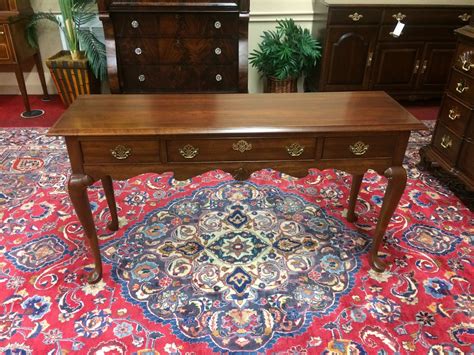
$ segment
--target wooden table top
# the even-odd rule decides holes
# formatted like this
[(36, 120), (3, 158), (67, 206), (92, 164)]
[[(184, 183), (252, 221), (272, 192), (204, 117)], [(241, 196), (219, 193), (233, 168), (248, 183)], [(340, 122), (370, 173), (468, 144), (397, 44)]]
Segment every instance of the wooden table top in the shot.
[(368, 92), (335, 92), (279, 94), (191, 94), (131, 95), (99, 95), (81, 96), (74, 102), (49, 131), (47, 135), (76, 136), (156, 135), (211, 134), (307, 133), (402, 131), (427, 129), (424, 125), (384, 92), (372, 91)]

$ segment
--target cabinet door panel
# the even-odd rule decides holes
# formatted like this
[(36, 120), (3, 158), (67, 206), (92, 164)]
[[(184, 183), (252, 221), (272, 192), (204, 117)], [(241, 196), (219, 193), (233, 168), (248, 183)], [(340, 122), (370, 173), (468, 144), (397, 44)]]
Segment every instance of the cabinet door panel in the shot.
[(342, 26), (340, 27), (333, 27), (329, 31), (326, 47), (326, 55), (328, 59), (325, 64), (323, 75), (323, 86), (322, 90), (327, 91), (350, 90), (367, 90), (369, 86), (369, 72), (371, 67), (373, 54), (377, 32), (377, 28), (371, 26), (359, 27)]
[(437, 91), (442, 92), (447, 82), (449, 71), (455, 50), (455, 43), (427, 43), (425, 47), (417, 88), (421, 90)]
[(423, 43), (382, 43), (377, 46), (375, 68), (372, 81), (373, 85), (373, 89), (380, 90), (390, 90), (411, 89), (415, 87), (417, 74), (420, 69)]

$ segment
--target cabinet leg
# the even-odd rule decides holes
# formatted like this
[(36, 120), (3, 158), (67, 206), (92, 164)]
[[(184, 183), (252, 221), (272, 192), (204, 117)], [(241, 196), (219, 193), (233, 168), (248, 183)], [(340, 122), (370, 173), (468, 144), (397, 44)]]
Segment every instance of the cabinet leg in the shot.
[(102, 265), (100, 252), (97, 235), (90, 206), (89, 199), (87, 193), (87, 187), (91, 185), (94, 182), (92, 178), (86, 175), (78, 174), (74, 174), (69, 178), (68, 187), (69, 195), (79, 220), (82, 225), (90, 246), (94, 260), (95, 265), (94, 270), (88, 277), (88, 283), (93, 284), (99, 282), (102, 277)]
[(39, 51), (34, 55), (34, 58), (38, 73), (42, 88), (43, 92), (43, 101), (50, 101), (49, 92), (48, 94), (45, 78), (44, 71), (40, 54)]
[(352, 177), (352, 183), (349, 200), (348, 204), (347, 219), (350, 222), (354, 222), (357, 220), (357, 216), (354, 211), (355, 211), (355, 207), (358, 195), (363, 178), (364, 174), (353, 174)]
[(400, 199), (405, 189), (407, 177), (405, 169), (401, 166), (389, 167), (383, 174), (388, 178), (388, 182), (381, 210), (375, 232), (373, 244), (369, 257), (369, 261), (372, 268), (377, 271), (382, 272), (384, 271), (387, 265), (379, 258), (378, 253), (384, 234), (392, 216), (398, 205)]
[(118, 218), (115, 198), (114, 193), (112, 178), (109, 176), (104, 176), (101, 180), (107, 201), (111, 217), (111, 221), (108, 224), (108, 228), (112, 231), (117, 231), (119, 226), (118, 223)]

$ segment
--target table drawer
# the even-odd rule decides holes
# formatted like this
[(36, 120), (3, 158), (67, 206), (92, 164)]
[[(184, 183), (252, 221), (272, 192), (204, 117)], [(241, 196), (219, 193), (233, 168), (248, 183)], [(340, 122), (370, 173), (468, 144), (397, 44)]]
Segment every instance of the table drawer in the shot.
[(0, 24), (0, 62), (12, 62), (13, 60), (12, 52), (12, 48), (9, 44), (9, 42), (7, 34), (8, 27), (9, 26)]
[(414, 8), (394, 7), (385, 9), (383, 17), (383, 24), (396, 24), (399, 17), (403, 23), (410, 25), (432, 25), (436, 26), (449, 25), (455, 25), (459, 27), (469, 24), (470, 15), (472, 10), (469, 8), (459, 8), (455, 9), (443, 8), (434, 8), (428, 9), (425, 7)]
[(397, 141), (397, 136), (390, 136), (380, 135), (378, 136), (343, 137), (337, 137), (325, 138), (323, 148), (322, 159), (373, 158), (383, 158), (392, 157)]
[(443, 103), (440, 110), (439, 116), (439, 120), (446, 126), (455, 133), (460, 136), (463, 136), (466, 128), (473, 114), (472, 110), (448, 95), (446, 95)]
[(360, 25), (379, 24), (381, 17), (382, 13), (382, 9), (378, 8), (368, 8), (360, 6), (361, 7), (355, 6), (356, 7), (344, 8), (331, 8), (328, 17), (328, 23), (332, 25), (345, 25), (343, 24), (352, 25)]
[(456, 162), (458, 156), (462, 141), (461, 139), (449, 130), (441, 123), (439, 123), (436, 128), (433, 138), (432, 143), (433, 147), (442, 155), (454, 166)]
[(239, 15), (237, 12), (229, 13), (216, 12), (212, 13), (165, 13), (160, 15), (159, 28), (159, 37), (237, 37), (238, 33), (238, 25)]
[(452, 74), (448, 86), (448, 90), (449, 94), (455, 97), (460, 99), (465, 103), (471, 106), (474, 105), (474, 79), (466, 75), (455, 70), (452, 70)]
[(179, 39), (163, 38), (158, 41), (159, 53), (159, 62), (162, 64), (213, 64), (230, 64), (238, 61), (238, 41), (235, 39), (210, 39), (206, 38), (202, 39), (195, 38), (191, 39)]
[(169, 162), (187, 162), (232, 161), (268, 161), (291, 160), (313, 160), (315, 156), (316, 138), (228, 138), (226, 139), (189, 139), (171, 140), (166, 142), (167, 152), (167, 158)]
[(102, 140), (89, 140), (81, 141), (81, 147), (83, 154), (85, 164), (106, 163), (122, 163), (126, 164), (133, 163), (141, 163), (160, 162), (159, 150), (159, 140), (120, 140), (104, 139)]
[(238, 91), (238, 73), (236, 68), (232, 65), (198, 66), (186, 65), (134, 66), (130, 65), (122, 68), (123, 84), (123, 88), (125, 92), (152, 92), (157, 90), (165, 92), (182, 91), (192, 92), (199, 91), (208, 91), (212, 92), (223, 91)]
[(472, 44), (468, 44), (460, 42), (459, 44), (454, 58), (455, 58), (454, 66), (459, 70), (472, 76), (474, 76), (474, 49)]

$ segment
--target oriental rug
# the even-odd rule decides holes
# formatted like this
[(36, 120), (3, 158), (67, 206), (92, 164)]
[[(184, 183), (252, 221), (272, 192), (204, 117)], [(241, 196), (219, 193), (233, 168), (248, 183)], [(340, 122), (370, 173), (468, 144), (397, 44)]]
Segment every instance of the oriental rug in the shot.
[(147, 174), (115, 184), (121, 229), (112, 233), (106, 227), (109, 217), (104, 194), (99, 184), (89, 190), (104, 261), (104, 279), (95, 285), (88, 285), (84, 278), (92, 266), (83, 232), (73, 211), (65, 187), (69, 170), (68, 158), (62, 139), (45, 136), (45, 129), (1, 129), (0, 148), (0, 350), (5, 354), (189, 354), (402, 354), (414, 352), (432, 354), (471, 354), (474, 336), (473, 253), (474, 222), (472, 213), (467, 207), (473, 198), (447, 176), (435, 171), (421, 171), (417, 168), (419, 148), (429, 142), (430, 132), (413, 133), (405, 161), (409, 177), (407, 187), (387, 231), (381, 254), (391, 265), (385, 273), (372, 272), (368, 264), (368, 255), (385, 187), (385, 179), (370, 171), (365, 175), (357, 207), (359, 218), (353, 225), (344, 219), (351, 182), (351, 176), (336, 170), (311, 170), (306, 178), (299, 179), (271, 170), (256, 171), (248, 181), (238, 183), (227, 173), (215, 170), (186, 181), (175, 181), (171, 172), (159, 175)]

